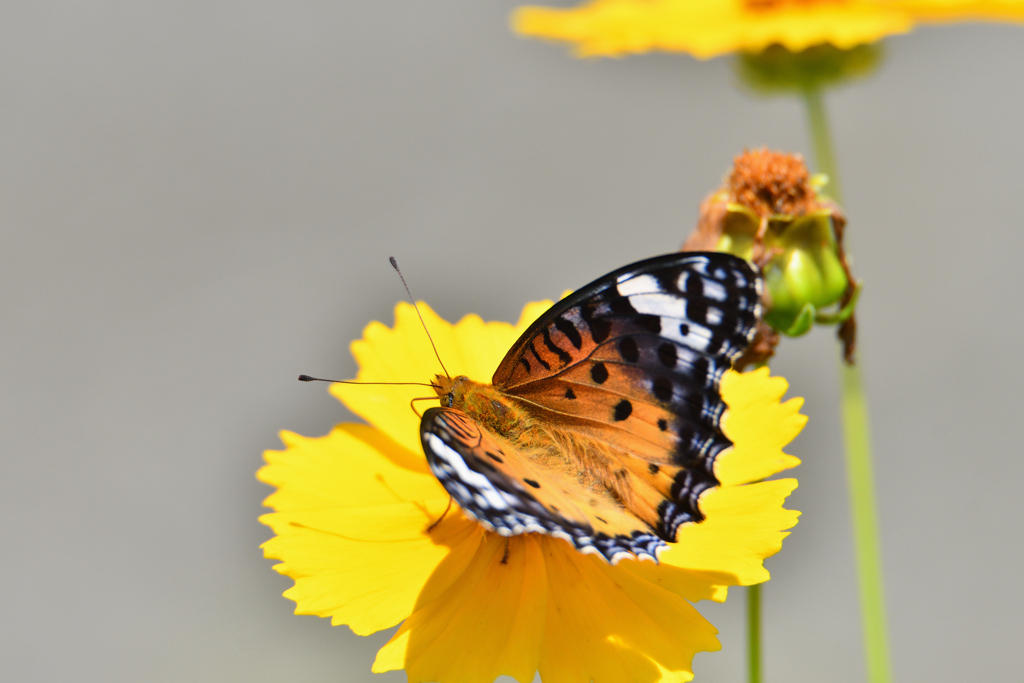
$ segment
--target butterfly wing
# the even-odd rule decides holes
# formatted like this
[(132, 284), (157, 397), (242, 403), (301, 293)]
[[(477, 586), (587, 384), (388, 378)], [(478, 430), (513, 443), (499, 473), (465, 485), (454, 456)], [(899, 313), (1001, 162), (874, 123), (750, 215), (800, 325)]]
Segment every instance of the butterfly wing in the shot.
[(467, 414), (452, 408), (430, 408), (424, 414), (421, 425), (421, 437), (430, 468), (466, 514), (490, 530), (504, 536), (526, 533), (545, 533), (568, 541), (583, 552), (600, 554), (610, 561), (633, 554), (655, 558), (656, 549), (664, 543), (648, 530), (636, 529), (636, 521), (607, 490), (587, 486), (566, 472), (547, 468), (519, 452), (514, 445), (483, 428)]
[(673, 253), (632, 264), (606, 275), (554, 305), (523, 334), (502, 361), (492, 380), (496, 388), (527, 403), (535, 417), (567, 433), (611, 447), (617, 462), (615, 494), (636, 518), (663, 540), (674, 541), (679, 525), (704, 519), (697, 502), (702, 493), (718, 484), (714, 471), (714, 458), (731, 444), (718, 425), (725, 406), (719, 394), (720, 378), (750, 343), (760, 311), (760, 278), (744, 260), (722, 253)]
[(488, 429), (466, 412), (450, 407), (429, 409), (421, 421), (421, 437), (431, 470), (467, 514), (498, 534), (545, 533), (570, 541), (580, 551), (597, 553), (613, 563), (623, 556), (656, 557), (657, 550), (675, 539), (679, 525), (704, 519), (697, 501), (703, 492), (719, 484), (713, 472), (715, 457), (731, 444), (718, 425), (725, 406), (719, 394), (719, 379), (751, 341), (759, 314), (760, 282), (752, 268), (741, 259), (718, 253), (674, 253), (633, 264), (606, 275), (554, 305), (518, 339), (493, 376), (493, 390), (523, 406), (531, 424), (525, 430), (544, 437), (531, 441)]

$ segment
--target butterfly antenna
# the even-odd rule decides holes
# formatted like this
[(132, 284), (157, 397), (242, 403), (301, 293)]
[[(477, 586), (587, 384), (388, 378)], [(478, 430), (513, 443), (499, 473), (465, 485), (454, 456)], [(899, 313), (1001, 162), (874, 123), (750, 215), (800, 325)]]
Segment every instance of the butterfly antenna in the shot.
[(339, 380), (317, 378), (303, 374), (298, 376), (298, 380), (304, 382), (320, 382), (365, 385), (406, 385), (423, 386), (436, 388), (434, 384), (411, 382), (367, 382), (361, 381)]
[(395, 258), (392, 256), (388, 258), (392, 266), (398, 274), (415, 309), (430, 343), (439, 362), (447, 377), (450, 379), (450, 375), (443, 363), (438, 352), (435, 344), (431, 336), (416, 302), (400, 270)]

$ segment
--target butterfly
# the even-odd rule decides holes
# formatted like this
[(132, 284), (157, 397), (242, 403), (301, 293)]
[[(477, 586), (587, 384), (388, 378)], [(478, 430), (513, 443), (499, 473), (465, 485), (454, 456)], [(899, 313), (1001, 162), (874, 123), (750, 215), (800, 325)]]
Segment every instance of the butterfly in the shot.
[(676, 539), (681, 525), (703, 521), (699, 500), (703, 493), (717, 486), (715, 459), (732, 445), (719, 425), (726, 406), (719, 393), (720, 378), (751, 342), (761, 311), (761, 279), (746, 261), (725, 253), (676, 252), (624, 266), (598, 279), (553, 305), (520, 336), (497, 368), (489, 385), (460, 377), (437, 376), (433, 384), (442, 404), (423, 412), (420, 437), (432, 472), (467, 516), (504, 537), (535, 532), (566, 540), (581, 552), (597, 554), (613, 565), (626, 556), (657, 560), (658, 552)]

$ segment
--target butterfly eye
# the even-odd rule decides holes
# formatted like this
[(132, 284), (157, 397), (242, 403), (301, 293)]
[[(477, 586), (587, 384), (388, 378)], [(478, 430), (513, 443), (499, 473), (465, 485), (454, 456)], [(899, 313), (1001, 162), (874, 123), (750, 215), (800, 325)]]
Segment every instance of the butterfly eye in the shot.
[(454, 392), (448, 392), (445, 396), (445, 407), (452, 407), (454, 402)]

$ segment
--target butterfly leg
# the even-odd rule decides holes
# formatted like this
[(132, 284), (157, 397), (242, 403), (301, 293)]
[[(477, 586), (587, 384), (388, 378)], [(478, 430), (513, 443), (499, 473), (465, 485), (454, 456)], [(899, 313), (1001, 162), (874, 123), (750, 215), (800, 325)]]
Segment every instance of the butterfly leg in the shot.
[(505, 537), (505, 547), (503, 556), (500, 564), (506, 564), (508, 563), (510, 543), (509, 537)]
[(435, 527), (443, 520), (449, 511), (451, 507), (453, 498), (449, 495), (449, 500), (445, 510), (439, 518), (430, 525), (427, 529), (427, 533), (432, 532)]

